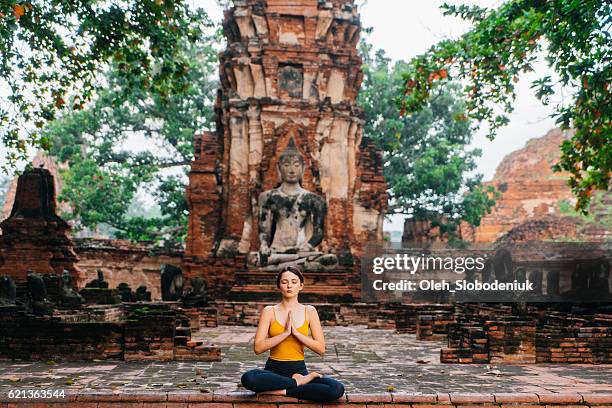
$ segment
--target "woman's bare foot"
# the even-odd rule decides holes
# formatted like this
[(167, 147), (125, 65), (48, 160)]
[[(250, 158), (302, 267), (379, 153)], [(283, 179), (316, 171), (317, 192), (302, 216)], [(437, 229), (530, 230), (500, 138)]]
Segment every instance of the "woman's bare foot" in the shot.
[(280, 390), (275, 390), (260, 392), (256, 394), (258, 395), (282, 395), (282, 396), (286, 395), (286, 390), (284, 389), (278, 389)]
[(305, 376), (298, 373), (293, 374), (292, 377), (296, 382), (298, 386), (306, 384), (310, 382), (316, 378), (320, 378), (321, 376), (322, 375), (316, 372), (310, 372), (309, 374)]

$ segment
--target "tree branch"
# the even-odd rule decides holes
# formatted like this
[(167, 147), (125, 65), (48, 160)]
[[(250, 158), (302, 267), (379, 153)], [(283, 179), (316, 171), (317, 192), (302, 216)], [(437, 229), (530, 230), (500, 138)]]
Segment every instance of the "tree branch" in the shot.
[(168, 228), (164, 230), (151, 232), (148, 232), (149, 235), (156, 236), (162, 236), (167, 234), (171, 234), (179, 232), (184, 228), (182, 226), (178, 226), (176, 227)]

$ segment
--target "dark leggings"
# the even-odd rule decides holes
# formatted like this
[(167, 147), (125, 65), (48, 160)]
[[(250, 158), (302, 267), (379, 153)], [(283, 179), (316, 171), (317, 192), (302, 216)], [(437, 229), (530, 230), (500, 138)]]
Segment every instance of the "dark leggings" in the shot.
[(328, 377), (323, 377), (317, 378), (306, 384), (297, 387), (296, 381), (290, 376), (297, 372), (303, 375), (308, 374), (304, 361), (279, 361), (268, 359), (264, 369), (252, 369), (242, 375), (241, 382), (245, 388), (255, 392), (262, 392), (282, 389), (286, 389), (286, 396), (306, 400), (318, 402), (326, 402), (333, 401), (341, 397), (344, 393), (344, 385), (338, 381)]

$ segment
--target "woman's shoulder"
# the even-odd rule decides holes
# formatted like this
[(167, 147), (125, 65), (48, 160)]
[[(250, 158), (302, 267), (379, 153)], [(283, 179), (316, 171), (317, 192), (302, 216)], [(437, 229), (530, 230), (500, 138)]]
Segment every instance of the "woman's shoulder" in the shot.
[(304, 305), (306, 312), (307, 313), (312, 315), (313, 314), (317, 314), (317, 312), (316, 308), (312, 305)]
[(263, 310), (265, 312), (270, 312), (270, 313), (274, 310), (275, 310), (276, 305), (266, 305)]
[(276, 318), (275, 305), (266, 305), (262, 310), (260, 315), (260, 319), (265, 322), (272, 323)]

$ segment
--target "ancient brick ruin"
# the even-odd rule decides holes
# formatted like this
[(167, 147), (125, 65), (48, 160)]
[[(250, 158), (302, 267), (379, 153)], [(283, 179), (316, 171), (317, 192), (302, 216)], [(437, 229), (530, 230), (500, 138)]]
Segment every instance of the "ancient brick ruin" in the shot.
[(235, 300), (262, 299), (267, 295), (270, 275), (246, 266), (246, 254), (259, 248), (257, 198), (261, 192), (278, 186), (277, 162), (292, 138), (305, 161), (302, 187), (324, 197), (328, 208), (321, 251), (338, 255), (341, 264), (336, 274), (342, 282), (353, 282), (354, 288), (348, 291), (328, 280), (330, 274), (310, 275), (306, 286), (315, 292), (306, 295), (311, 301), (328, 299), (351, 300), (358, 292), (356, 263), (361, 253), (363, 243), (382, 240), (382, 225), (386, 202), (386, 186), (382, 173), (380, 152), (362, 135), (363, 113), (355, 102), (362, 78), (361, 61), (356, 49), (360, 30), (359, 16), (352, 0), (324, 2), (313, 0), (291, 2), (272, 0), (265, 2), (251, 0), (235, 3), (235, 7), (226, 12), (224, 24), (228, 47), (221, 55), (221, 88), (217, 103), (217, 132), (203, 134), (196, 139), (196, 152), (190, 175), (188, 194), (190, 206), (189, 235), (187, 240), (184, 267), (187, 276), (204, 276), (220, 296), (225, 296), (236, 281), (241, 288), (234, 288)]
[(29, 270), (42, 273), (62, 274), (66, 269), (70, 274), (74, 282), (79, 282), (82, 277), (76, 265), (78, 259), (74, 250), (74, 246), (69, 236), (70, 226), (56, 214), (56, 208), (54, 179), (48, 170), (41, 168), (36, 168), (25, 172), (19, 177), (12, 209), (9, 217), (0, 223), (0, 228), (3, 232), (0, 236), (0, 275), (6, 275), (18, 282), (25, 282)]
[[(54, 157), (49, 155), (48, 153), (41, 149), (35, 155), (31, 162), (31, 166), (34, 168), (43, 168), (48, 170), (53, 177), (53, 184), (55, 193), (59, 196), (63, 185), (62, 180), (60, 175), (60, 171), (66, 168), (68, 164), (58, 164)], [(16, 177), (10, 182), (5, 199), (0, 211), (0, 221), (7, 219), (11, 214), (17, 190), (18, 182), (18, 177)], [(55, 204), (59, 216), (62, 213), (72, 211), (67, 202), (60, 202)]]
[(15, 307), (0, 306), (0, 324), (3, 330), (0, 340), (0, 359), (51, 360), (94, 360), (116, 359), (128, 361), (169, 361), (173, 360), (214, 361), (221, 359), (219, 346), (192, 338), (192, 333), (200, 329), (199, 322), (195, 322), (190, 318), (189, 311), (181, 308), (177, 303), (126, 303), (115, 305), (89, 305), (78, 310), (59, 309), (51, 316), (42, 317), (33, 315)]
[[(1, 223), (0, 254), (0, 359), (65, 359), (183, 360), (213, 361), (220, 359), (220, 349), (214, 345), (192, 338), (192, 331), (217, 325), (217, 310), (209, 306), (203, 294), (189, 292), (178, 302), (151, 302), (151, 292), (145, 288), (147, 261), (157, 274), (150, 280), (158, 287), (160, 283), (160, 261), (173, 260), (172, 254), (153, 254), (134, 245), (123, 245), (119, 242), (93, 248), (82, 244), (80, 253), (85, 256), (85, 273), (76, 266), (77, 260), (74, 244), (69, 235), (70, 226), (55, 213), (55, 194), (53, 178), (48, 170), (38, 168), (25, 171), (19, 178), (14, 198), (13, 209), (9, 217)], [(104, 278), (104, 272), (96, 266), (102, 266), (115, 275), (114, 280), (137, 276), (133, 269), (140, 270), (141, 279), (130, 282), (136, 291), (125, 281), (110, 285)], [(193, 304), (200, 306), (194, 313)], [(131, 263), (140, 265), (125, 268)], [(91, 275), (96, 268), (96, 279)]]
[[(276, 273), (248, 263), (250, 253), (259, 250), (258, 221), (258, 196), (278, 186), (277, 163), (292, 139), (305, 162), (302, 187), (326, 199), (327, 210), (321, 252), (336, 255), (339, 264), (332, 270), (308, 271), (300, 302), (315, 303), (323, 325), (364, 325), (414, 334), (422, 341), (447, 339), (447, 346), (441, 350), (441, 361), (452, 363), (610, 363), (612, 312), (607, 304), (585, 307), (562, 304), (527, 304), (519, 315), (510, 304), (454, 304), (403, 299), (394, 303), (366, 303), (361, 296), (360, 267), (365, 243), (382, 240), (382, 222), (387, 203), (380, 154), (362, 134), (363, 114), (354, 102), (361, 82), (360, 59), (356, 50), (360, 26), (353, 0), (317, 1), (243, 0), (225, 14), (225, 30), (229, 46), (221, 57), (221, 88), (216, 106), (218, 130), (197, 135), (187, 194), (190, 207), (189, 230), (185, 253), (115, 240), (70, 239), (68, 225), (55, 214), (54, 182), (46, 170), (37, 169), (23, 176), (23, 188), (16, 185), (11, 216), (0, 224), (0, 273), (16, 280), (16, 302), (0, 306), (0, 358), (42, 359), (47, 358), (150, 360), (219, 360), (220, 349), (195, 337), (196, 331), (221, 324), (255, 325), (263, 307), (279, 299), (274, 280)], [(492, 183), (505, 193), (494, 211), (472, 235), (462, 227), (465, 239), (513, 246), (514, 264), (512, 272), (534, 280), (540, 293), (558, 295), (578, 289), (588, 292), (610, 287), (609, 263), (606, 273), (602, 248), (574, 242), (550, 242), (537, 245), (527, 241), (565, 239), (604, 241), (611, 230), (561, 217), (559, 201), (573, 199), (562, 177), (546, 171), (564, 134), (556, 131), (506, 158)], [(170, 301), (160, 302), (164, 290), (160, 270), (169, 265), (181, 266), (185, 277), (170, 282), (180, 288)], [(63, 305), (61, 275), (67, 269), (84, 302), (81, 306)], [(27, 283), (28, 269), (39, 274), (47, 289), (43, 300), (32, 299)], [(604, 195), (595, 215), (609, 214), (610, 194)], [(193, 292), (193, 278), (204, 278), (205, 295)], [(140, 285), (147, 286), (141, 299), (132, 291)], [(417, 223), (410, 227), (413, 234), (426, 228)], [(471, 250), (454, 250), (452, 256), (465, 256)], [(496, 247), (484, 251), (494, 255)]]
[(494, 186), (503, 195), (496, 204), (491, 214), (484, 216), (480, 226), (474, 229), (464, 223), (461, 229), (462, 238), (468, 241), (478, 243), (491, 243), (501, 238), (505, 234), (516, 228), (524, 232), (513, 232), (522, 235), (519, 239), (523, 241), (557, 239), (561, 237), (583, 241), (608, 241), (612, 235), (612, 228), (603, 226), (604, 218), (609, 221), (611, 214), (612, 192), (596, 192), (592, 200), (591, 213), (596, 222), (590, 222), (576, 218), (570, 212), (576, 202), (567, 183), (568, 173), (554, 173), (550, 167), (559, 160), (561, 143), (571, 137), (571, 131), (563, 131), (559, 129), (553, 129), (544, 136), (527, 141), (526, 146), (507, 155), (498, 166), (493, 179), (485, 184)]
[(183, 251), (172, 249), (161, 248), (151, 244), (135, 243), (124, 240), (80, 238), (74, 238), (75, 250), (79, 258), (78, 265), (84, 277), (84, 281), (88, 282), (96, 278), (98, 270), (102, 270), (110, 287), (116, 287), (121, 283), (127, 283), (133, 290), (142, 285), (146, 286), (153, 300), (161, 300), (161, 293), (160, 272), (161, 266), (165, 264), (180, 265), (183, 257)]
[[(569, 173), (553, 173), (551, 166), (559, 160), (561, 143), (571, 137), (572, 132), (559, 129), (551, 129), (545, 136), (530, 139), (524, 147), (506, 155), (497, 168), (493, 180), (482, 183), (486, 186), (493, 186), (501, 195), (490, 214), (484, 216), (479, 226), (475, 228), (464, 222), (460, 228), (461, 239), (476, 245), (488, 245), (498, 241), (538, 241), (560, 239), (582, 241), (603, 242), (612, 238), (612, 192), (596, 191), (593, 195), (590, 208), (591, 218), (580, 217), (573, 210), (575, 199), (567, 183)], [(406, 219), (402, 239), (404, 246), (434, 246), (443, 247), (448, 237), (440, 237), (437, 228), (431, 229), (428, 221)]]
[(518, 316), (512, 313), (512, 307), (508, 305), (456, 304), (455, 321), (448, 326), (448, 348), (441, 349), (441, 361), (449, 363), (599, 363), (612, 364), (612, 307), (608, 305), (530, 305), (524, 314)]

